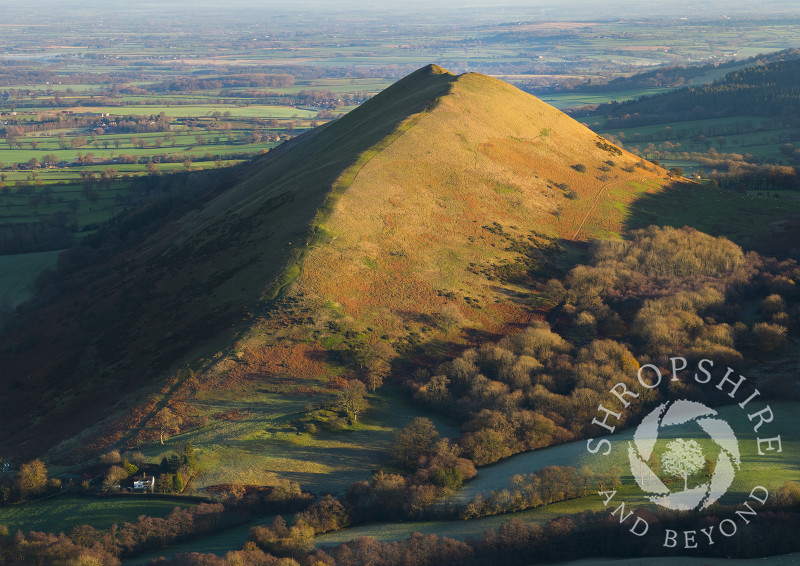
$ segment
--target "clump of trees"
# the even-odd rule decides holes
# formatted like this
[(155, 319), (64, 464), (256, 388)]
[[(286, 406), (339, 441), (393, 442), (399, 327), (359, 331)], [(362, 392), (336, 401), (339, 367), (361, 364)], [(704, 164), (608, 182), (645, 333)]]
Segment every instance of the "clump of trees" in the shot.
[(362, 382), (355, 380), (351, 380), (346, 386), (342, 388), (337, 397), (336, 406), (346, 414), (351, 424), (356, 424), (360, 415), (367, 409), (369, 405), (366, 396), (366, 386)]
[(55, 478), (48, 478), (46, 464), (38, 459), (21, 464), (13, 480), (8, 475), (0, 479), (0, 503), (10, 503), (26, 501), (59, 491), (62, 486), (61, 481)]
[[(480, 467), (519, 452), (553, 445), (584, 436), (599, 403), (610, 387), (621, 382), (633, 388), (639, 363), (657, 363), (666, 368), (668, 356), (679, 354), (694, 360), (709, 357), (735, 367), (743, 367), (746, 353), (752, 359), (784, 349), (790, 333), (798, 328), (789, 312), (798, 312), (800, 299), (795, 282), (800, 280), (800, 269), (794, 261), (780, 261), (747, 252), (727, 239), (707, 235), (690, 228), (651, 227), (631, 232), (626, 240), (595, 242), (588, 264), (575, 266), (562, 280), (551, 279), (543, 290), (544, 300), (556, 306), (548, 322), (538, 321), (519, 334), (466, 351), (460, 356), (434, 368), (417, 371), (407, 382), (416, 401), (461, 421), (463, 434), (459, 442), (464, 457)], [(657, 390), (645, 392), (625, 415), (629, 418), (664, 393)], [(712, 394), (698, 390), (685, 393), (700, 399)], [(755, 321), (743, 314), (750, 311), (759, 312)]]
[(317, 501), (297, 515), (305, 523), (313, 528), (315, 533), (322, 533), (339, 530), (350, 525), (352, 520), (352, 508), (346, 503), (329, 495)]
[[(464, 434), (460, 441), (464, 455), (478, 466), (488, 464), (518, 452), (549, 446), (572, 439), (580, 429), (582, 421), (596, 406), (606, 380), (631, 381), (627, 370), (636, 365), (633, 356), (625, 347), (611, 341), (596, 341), (576, 353), (574, 345), (552, 331), (547, 323), (539, 322), (517, 335), (466, 352), (460, 357), (439, 366), (433, 376), (421, 373), (409, 384), (415, 391), (415, 399), (461, 420)], [(605, 380), (594, 379), (594, 375), (603, 376)]]
[(180, 451), (171, 453), (163, 457), (160, 464), (160, 469), (161, 473), (156, 482), (155, 488), (158, 492), (165, 493), (182, 493), (186, 487), (197, 472), (197, 462), (193, 447), (191, 443), (187, 443)]
[(485, 497), (479, 494), (465, 506), (461, 514), (462, 518), (467, 519), (483, 516), (514, 512), (584, 496), (599, 489), (615, 489), (621, 486), (622, 469), (616, 465), (597, 473), (586, 466), (578, 470), (569, 466), (550, 466), (530, 474), (517, 474), (511, 478), (509, 488), (493, 491)]
[(258, 547), (267, 552), (282, 556), (291, 555), (300, 555), (308, 552), (314, 548), (314, 529), (301, 519), (297, 519), (292, 526), (287, 525), (286, 521), (280, 516), (274, 520), (270, 526), (255, 526), (250, 529), (250, 538)]

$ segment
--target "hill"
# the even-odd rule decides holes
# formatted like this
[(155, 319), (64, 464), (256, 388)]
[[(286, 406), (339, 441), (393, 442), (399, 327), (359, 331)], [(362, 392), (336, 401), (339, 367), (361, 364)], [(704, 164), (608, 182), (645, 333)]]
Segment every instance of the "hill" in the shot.
[(731, 72), (775, 62), (796, 59), (800, 56), (800, 49), (787, 49), (740, 60), (733, 60), (722, 63), (713, 63), (689, 66), (682, 65), (663, 67), (638, 73), (628, 77), (619, 77), (602, 84), (590, 83), (580, 85), (575, 89), (583, 92), (611, 92), (645, 88), (655, 88), (672, 89), (687, 86), (693, 86), (698, 87), (712, 82), (718, 78)]
[(614, 102), (600, 106), (593, 112), (597, 115), (610, 117), (605, 127), (632, 127), (683, 121), (745, 116), (780, 118), (793, 124), (797, 120), (800, 109), (800, 95), (797, 88), (800, 66), (796, 50), (785, 52), (787, 59), (763, 64), (757, 64), (727, 73), (723, 78), (706, 85), (684, 88), (658, 95), (645, 97), (620, 103)]
[[(603, 104), (590, 114), (583, 112), (580, 119), (603, 135), (646, 159), (660, 162), (669, 168), (678, 166), (699, 177), (710, 177), (711, 182), (727, 189), (760, 197), (780, 197), (779, 192), (796, 189), (800, 186), (796, 172), (800, 154), (795, 146), (800, 109), (797, 83), (800, 72), (800, 61), (797, 49), (775, 53), (732, 71), (713, 83), (618, 103)], [(770, 252), (782, 255), (781, 246), (768, 246)], [(780, 209), (793, 208), (792, 203), (781, 203)]]
[(473, 73), (456, 76), (432, 64), (409, 75), (346, 116), (292, 140), (240, 170), (234, 178), (216, 183), (189, 203), (153, 205), (104, 234), (117, 242), (105, 256), (102, 238), (62, 256), (52, 296), (29, 303), (4, 337), (0, 362), (0, 394), (6, 433), (0, 441), (1, 454), (22, 458), (47, 452), (54, 462), (76, 461), (113, 445), (142, 445), (159, 438), (153, 419), (160, 408), (169, 406), (178, 417), (183, 431), (230, 417), (207, 409), (215, 391), (269, 390), (288, 395), (315, 395), (338, 387), (346, 377), (381, 378), (407, 356), (439, 355), (460, 344), (504, 332), (536, 315), (520, 295), (554, 264), (561, 239), (576, 241), (618, 234), (625, 220), (627, 204), (643, 193), (658, 191), (671, 182), (663, 170), (648, 166), (541, 101), (501, 81)]

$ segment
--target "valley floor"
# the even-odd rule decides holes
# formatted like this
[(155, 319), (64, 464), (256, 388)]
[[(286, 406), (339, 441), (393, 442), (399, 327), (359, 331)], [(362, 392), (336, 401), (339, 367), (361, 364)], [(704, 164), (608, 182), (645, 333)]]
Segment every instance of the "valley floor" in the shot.
[[(755, 485), (763, 485), (772, 490), (791, 480), (798, 481), (800, 456), (800, 402), (771, 402), (774, 413), (773, 429), (782, 439), (783, 452), (771, 458), (757, 455), (755, 447), (756, 436), (745, 412), (735, 405), (720, 408), (719, 413), (736, 431), (742, 456), (742, 466), (730, 491), (722, 502), (735, 504)], [(372, 537), (381, 541), (394, 541), (409, 538), (412, 533), (433, 534), (461, 540), (479, 535), (488, 529), (496, 529), (509, 520), (516, 518), (530, 524), (544, 524), (556, 517), (588, 511), (603, 511), (602, 500), (595, 494), (586, 497), (552, 504), (529, 510), (467, 520), (369, 523), (317, 536), (316, 541), (319, 547), (331, 546), (361, 537)], [(590, 464), (596, 472), (608, 466), (625, 464), (627, 441), (633, 436), (633, 429), (616, 433), (610, 460), (598, 466), (596, 461), (588, 459), (584, 440), (546, 449), (520, 454), (493, 465), (479, 469), (476, 479), (466, 484), (453, 498), (464, 503), (481, 493), (484, 497), (492, 491), (507, 488), (512, 475), (529, 473), (554, 465), (579, 467)], [(171, 556), (184, 552), (207, 552), (221, 555), (240, 548), (247, 541), (250, 526), (270, 524), (275, 517), (268, 517), (221, 532), (205, 539), (174, 546), (162, 552), (136, 558), (126, 564), (141, 564), (159, 556)], [(643, 498), (631, 475), (623, 475), (618, 497), (637, 506), (653, 506)], [(573, 564), (588, 565), (618, 563), (603, 561), (581, 561)], [(792, 559), (786, 556), (783, 561), (766, 563), (790, 564)], [(630, 565), (646, 563), (634, 560), (619, 563)], [(714, 564), (713, 560), (703, 559), (697, 564)]]

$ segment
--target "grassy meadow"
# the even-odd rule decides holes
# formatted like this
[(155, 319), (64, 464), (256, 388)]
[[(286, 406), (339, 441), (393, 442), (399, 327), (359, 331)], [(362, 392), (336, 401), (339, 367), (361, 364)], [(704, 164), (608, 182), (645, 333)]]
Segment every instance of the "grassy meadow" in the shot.
[(223, 530), (210, 536), (197, 540), (172, 545), (165, 549), (158, 551), (150, 552), (131, 558), (122, 560), (123, 566), (130, 566), (148, 564), (152, 561), (164, 557), (168, 559), (178, 554), (194, 552), (201, 553), (210, 553), (222, 556), (232, 550), (241, 549), (249, 539), (249, 529), (254, 526), (261, 525), (268, 525), (275, 519), (274, 515), (258, 519), (245, 524)]
[(113, 524), (121, 524), (125, 522), (134, 522), (140, 516), (164, 517), (176, 507), (192, 507), (194, 503), (144, 497), (96, 498), (81, 497), (70, 495), (64, 495), (24, 504), (0, 506), (0, 524), (8, 527), (10, 532), (22, 531), (67, 532), (76, 525), (88, 524), (99, 529), (107, 529)]
[(421, 521), (402, 523), (379, 523), (362, 525), (316, 536), (318, 546), (334, 545), (361, 537), (370, 537), (385, 541), (393, 541), (409, 538), (412, 533), (434, 534), (460, 540), (479, 535), (488, 529), (496, 529), (509, 520), (517, 518), (532, 524), (544, 524), (557, 517), (585, 511), (600, 511), (604, 508), (600, 499), (591, 500), (586, 499), (562, 502), (526, 511), (467, 520), (431, 521)]
[[(392, 467), (386, 453), (395, 433), (416, 417), (430, 415), (414, 405), (402, 391), (388, 387), (378, 395), (369, 395), (370, 407), (356, 425), (334, 432), (321, 428), (313, 433), (305, 432), (302, 422), (309, 412), (310, 398), (255, 391), (232, 391), (225, 394), (217, 392), (200, 395), (195, 403), (211, 417), (208, 425), (170, 438), (164, 447), (156, 444), (144, 450), (145, 455), (156, 461), (163, 455), (189, 441), (196, 446), (200, 473), (196, 483), (197, 488), (226, 483), (269, 485), (279, 477), (299, 482), (304, 489), (317, 493), (341, 493), (350, 483), (370, 477), (372, 469)], [(458, 430), (443, 419), (432, 416), (441, 435), (451, 437), (457, 436)], [(235, 421), (212, 417), (229, 411), (239, 411)], [(318, 404), (320, 399), (314, 396), (313, 403)]]
[(715, 236), (724, 236), (741, 245), (748, 245), (762, 238), (774, 230), (774, 223), (800, 213), (800, 201), (795, 199), (792, 192), (780, 191), (777, 198), (770, 192), (766, 196), (755, 193), (741, 194), (704, 185), (675, 186), (662, 192), (643, 195), (629, 206), (626, 224), (629, 229), (642, 228), (652, 224), (668, 225), (676, 227), (689, 226)]
[(668, 89), (661, 88), (641, 88), (635, 89), (607, 92), (568, 92), (548, 94), (544, 94), (539, 96), (541, 100), (561, 110), (565, 110), (608, 103), (615, 101), (621, 101), (651, 95), (659, 94)]

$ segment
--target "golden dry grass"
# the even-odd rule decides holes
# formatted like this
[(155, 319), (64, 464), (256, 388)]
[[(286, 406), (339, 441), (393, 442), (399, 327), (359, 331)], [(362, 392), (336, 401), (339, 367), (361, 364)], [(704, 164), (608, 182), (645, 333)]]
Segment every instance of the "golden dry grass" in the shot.
[[(333, 238), (329, 244), (316, 247), (307, 254), (293, 290), (312, 298), (340, 303), (347, 315), (368, 325), (376, 325), (388, 332), (399, 332), (418, 316), (439, 313), (447, 302), (454, 303), (470, 323), (490, 329), (524, 313), (507, 300), (507, 292), (515, 287), (501, 284), (469, 270), (470, 264), (484, 265), (516, 257), (501, 248), (501, 238), (481, 228), (496, 221), (512, 234), (524, 235), (533, 230), (556, 237), (581, 240), (620, 233), (626, 214), (625, 205), (643, 191), (658, 190), (666, 181), (664, 174), (632, 167), (640, 159), (628, 153), (614, 155), (596, 145), (601, 138), (561, 112), (506, 83), (471, 72), (458, 77), (433, 109), (411, 117), (401, 126), (402, 134), (363, 164), (356, 174), (347, 171), (349, 185), (321, 225)], [(506, 308), (473, 309), (460, 300), (442, 298), (440, 289), (479, 298), (486, 305), (505, 304)], [(556, 184), (567, 183), (580, 197), (571, 201)], [(616, 163), (607, 173), (598, 170), (610, 158)], [(585, 164), (586, 172), (577, 172), (572, 165)]]

